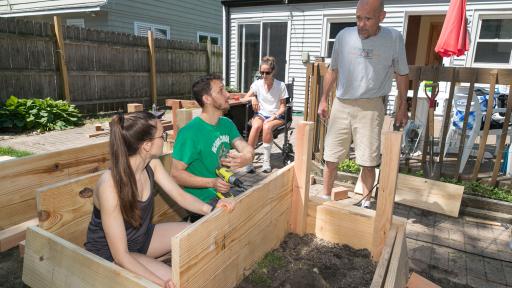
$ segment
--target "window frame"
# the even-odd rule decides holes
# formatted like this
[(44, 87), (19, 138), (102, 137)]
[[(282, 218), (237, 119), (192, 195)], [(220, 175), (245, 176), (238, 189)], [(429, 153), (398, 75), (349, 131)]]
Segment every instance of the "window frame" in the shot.
[(323, 29), (324, 33), (323, 34), (321, 54), (325, 59), (325, 63), (330, 63), (332, 57), (328, 57), (327, 53), (328, 53), (329, 42), (335, 42), (335, 37), (331, 40), (329, 37), (331, 28), (331, 24), (338, 23), (357, 23), (356, 21), (356, 17), (352, 14), (343, 14), (345, 15), (340, 15), (325, 17), (324, 20)]
[(473, 32), (474, 38), (470, 49), (471, 55), (467, 55), (471, 58), (471, 67), (496, 68), (512, 68), (512, 50), (511, 50), (508, 64), (502, 63), (495, 63), (475, 62), (475, 59), (478, 43), (512, 43), (512, 38), (508, 40), (487, 39), (479, 40), (483, 20), (492, 19), (500, 20), (505, 19), (512, 19), (512, 13), (505, 13), (494, 11), (496, 12), (483, 13), (479, 13), (474, 15), (474, 19), (479, 19), (476, 23), (473, 28)]
[(156, 24), (144, 22), (135, 21), (134, 24), (134, 34), (137, 36), (142, 36), (147, 37), (147, 35), (142, 35), (138, 34), (138, 29), (136, 29), (140, 26), (149, 26), (154, 35), (156, 35), (155, 30), (155, 29), (159, 29), (166, 30), (167, 34), (167, 37), (165, 38), (159, 38), (161, 39), (165, 39), (170, 40), (171, 38), (171, 33), (170, 26)]
[(222, 41), (221, 36), (220, 34), (205, 32), (199, 31), (198, 30), (196, 39), (197, 43), (201, 43), (200, 42), (199, 40), (200, 36), (205, 36), (209, 39), (211, 40), (212, 37), (214, 37), (218, 38), (218, 45), (216, 46), (222, 46)]

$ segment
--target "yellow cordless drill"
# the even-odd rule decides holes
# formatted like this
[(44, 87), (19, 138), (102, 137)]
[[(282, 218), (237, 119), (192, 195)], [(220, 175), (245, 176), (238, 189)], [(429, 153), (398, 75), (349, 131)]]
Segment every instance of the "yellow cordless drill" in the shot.
[[(236, 177), (233, 172), (231, 172), (228, 168), (221, 166), (219, 166), (216, 170), (216, 172), (217, 176), (224, 180), (225, 182), (234, 186), (242, 190), (242, 192), (246, 190), (246, 189), (243, 184), (243, 182)], [(217, 192), (217, 196), (221, 199), (225, 197), (221, 193)], [(232, 195), (234, 194), (229, 193)]]

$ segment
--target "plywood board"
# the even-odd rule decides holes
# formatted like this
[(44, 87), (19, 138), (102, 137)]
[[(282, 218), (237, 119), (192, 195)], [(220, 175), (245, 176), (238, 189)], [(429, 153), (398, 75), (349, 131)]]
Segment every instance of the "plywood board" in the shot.
[(265, 253), (278, 246), (288, 232), (291, 203), (292, 180), (294, 169), (292, 163), (237, 198), (237, 207), (230, 213), (220, 210), (216, 211), (190, 226), (172, 239), (172, 248), (173, 278), (178, 287), (234, 287), (249, 272), (255, 263), (263, 257)]
[(36, 211), (35, 190), (42, 186), (87, 174), (93, 173), (106, 168), (109, 160), (108, 147), (108, 141), (105, 142), (49, 153), (30, 156), (3, 162), (0, 163), (0, 183), (3, 183), (3, 187), (0, 191), (0, 229), (5, 229), (37, 217)]
[[(395, 197), (395, 202), (413, 207), (422, 209), (450, 216), (454, 217), (458, 217), (464, 189), (463, 186), (428, 179), (399, 173), (398, 175), (396, 192)], [(360, 180), (354, 190), (355, 193), (362, 194)], [(377, 168), (376, 171), (377, 179), (379, 176), (379, 171)]]
[(117, 265), (91, 253), (39, 227), (30, 227), (27, 231), (27, 235), (22, 278), (23, 282), (34, 288), (42, 287), (63, 288), (74, 287), (78, 288), (83, 287), (161, 287), (149, 281), (124, 269)]

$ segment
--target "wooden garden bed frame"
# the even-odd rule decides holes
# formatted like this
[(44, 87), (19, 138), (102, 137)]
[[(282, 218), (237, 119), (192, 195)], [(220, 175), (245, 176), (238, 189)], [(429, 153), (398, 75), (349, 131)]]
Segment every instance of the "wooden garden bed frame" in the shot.
[[(398, 168), (398, 150), (384, 157), (383, 162), (389, 169), (381, 172), (390, 177), (382, 177), (381, 188), (376, 211), (351, 206), (340, 202), (324, 201), (314, 196), (309, 199), (309, 178), (311, 163), (313, 124), (309, 122), (302, 122), (297, 129), (297, 139), (308, 139), (296, 145), (296, 161), (280, 170), (237, 198), (237, 208), (231, 213), (218, 210), (196, 222), (170, 240), (172, 244), (172, 268), (173, 278), (178, 287), (233, 287), (242, 280), (265, 254), (278, 246), (288, 233), (313, 233), (318, 237), (332, 242), (346, 244), (356, 248), (365, 248), (370, 250), (378, 265), (371, 287), (405, 287), (409, 272), (405, 234), (406, 220), (391, 215)], [(101, 173), (97, 173), (40, 189), (38, 193), (38, 209), (40, 216), (40, 227), (30, 227), (27, 231), (23, 276), (23, 281), (31, 287), (159, 287), (153, 283), (95, 255), (84, 250), (82, 245), (92, 208), (92, 199), (84, 187), (91, 187)], [(173, 203), (158, 197), (154, 217), (155, 222), (181, 219), (180, 211)], [(390, 147), (400, 146), (393, 142), (402, 138), (400, 133), (392, 132), (385, 135), (384, 146), (391, 151)], [(165, 202), (172, 204), (166, 207)]]

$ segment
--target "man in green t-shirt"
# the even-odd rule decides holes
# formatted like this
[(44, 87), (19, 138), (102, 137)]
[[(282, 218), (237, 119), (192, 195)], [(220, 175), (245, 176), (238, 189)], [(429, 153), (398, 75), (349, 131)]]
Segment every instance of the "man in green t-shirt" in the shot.
[[(216, 170), (220, 165), (233, 169), (245, 166), (253, 161), (254, 150), (240, 135), (234, 123), (223, 115), (229, 108), (228, 100), (229, 96), (225, 89), (221, 77), (216, 75), (209, 75), (201, 78), (193, 84), (192, 89), (195, 100), (202, 108), (202, 113), (179, 130), (173, 149), (172, 175), (176, 181), (186, 191), (207, 203), (216, 200), (216, 192), (226, 193), (231, 189), (230, 185), (217, 177)], [(237, 151), (232, 151), (233, 147)]]

